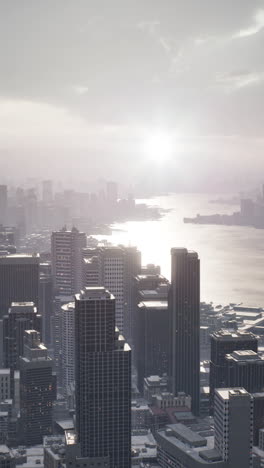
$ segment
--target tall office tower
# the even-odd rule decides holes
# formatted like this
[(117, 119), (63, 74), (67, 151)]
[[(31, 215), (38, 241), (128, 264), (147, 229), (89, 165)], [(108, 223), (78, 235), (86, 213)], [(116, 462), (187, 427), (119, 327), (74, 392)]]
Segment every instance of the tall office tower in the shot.
[(225, 389), (216, 389), (215, 394), (215, 448), (221, 455), (224, 461), (228, 463), (228, 467), (233, 468), (237, 467), (242, 468), (250, 468), (252, 461), (252, 454), (253, 432), (252, 428), (253, 424), (253, 398), (244, 388), (235, 388), (233, 389), (227, 388)]
[(86, 288), (75, 296), (75, 332), (76, 352), (75, 356), (76, 376), (76, 422), (77, 438), (80, 448), (80, 458), (86, 457), (90, 460), (98, 461), (99, 466), (106, 466), (110, 468), (130, 468), (131, 458), (131, 355), (130, 348), (115, 327), (115, 298), (103, 287)]
[(143, 392), (144, 382), (144, 378), (153, 375), (161, 376), (169, 373), (169, 358), (170, 348), (169, 343), (170, 325), (168, 305), (167, 301), (162, 301), (154, 300), (147, 302), (141, 302), (138, 306), (136, 314), (136, 329), (137, 340), (135, 344), (136, 360), (136, 364), (138, 375), (138, 387), (141, 392)]
[(171, 286), (169, 294), (169, 306), (171, 317), (171, 331), (172, 335), (171, 342), (171, 371), (172, 389), (173, 393), (184, 392), (192, 397), (192, 410), (194, 414), (199, 414), (200, 386), (200, 262), (197, 253), (189, 251), (183, 248), (173, 248), (171, 251)]
[(264, 428), (264, 392), (259, 392), (255, 393), (252, 393), (253, 401), (253, 445), (255, 446), (259, 446), (259, 430), (263, 428)]
[(251, 350), (257, 353), (258, 349), (258, 341), (256, 336), (249, 332), (230, 331), (226, 330), (220, 330), (220, 331), (213, 333), (211, 337), (211, 349), (210, 372), (210, 411), (213, 412), (213, 405), (214, 393), (216, 388), (223, 388), (227, 387), (227, 364), (226, 355), (235, 352), (233, 351)]
[(62, 380), (63, 388), (66, 395), (67, 390), (71, 383), (75, 381), (75, 304), (72, 302), (62, 306), (61, 317), (62, 325)]
[(15, 255), (0, 256), (0, 319), (7, 313), (12, 301), (13, 302), (33, 302), (37, 308), (38, 307), (39, 293), (39, 255), (37, 254), (32, 255), (14, 254)]
[(41, 323), (42, 317), (38, 313), (34, 303), (30, 302), (13, 302), (10, 307), (7, 315), (3, 316), (3, 345), (4, 367), (14, 370), (18, 369), (19, 361), (19, 357), (23, 355), (24, 349), (24, 332), (28, 329), (34, 329), (41, 332)]
[(47, 204), (52, 203), (53, 199), (53, 182), (50, 180), (44, 180), (42, 183), (42, 198), (43, 202)]
[[(132, 322), (132, 342), (135, 347), (138, 339), (138, 332), (136, 320), (136, 313), (137, 307), (140, 302), (158, 301), (159, 300), (164, 301), (168, 301), (169, 281), (163, 276), (151, 269), (147, 270), (143, 268), (140, 273), (132, 279), (132, 286), (133, 290), (132, 299), (132, 310), (135, 311), (131, 314)], [(133, 355), (134, 358), (134, 352)]]
[(228, 388), (237, 387), (242, 387), (251, 393), (264, 391), (264, 358), (260, 355), (251, 350), (239, 350), (227, 355), (226, 354), (227, 368), (227, 378)]
[[(134, 247), (113, 246), (109, 247), (103, 247), (83, 249), (83, 258), (91, 259), (93, 256), (98, 257), (99, 276), (99, 281), (98, 286), (103, 286), (110, 291), (115, 296), (116, 302), (116, 324), (121, 332), (127, 333), (126, 338), (129, 344), (131, 340), (132, 330), (133, 298), (133, 277), (137, 275), (140, 271), (141, 265), (141, 253)], [(95, 270), (95, 275), (97, 274)]]
[(47, 354), (47, 348), (40, 342), (40, 334), (35, 330), (26, 330), (24, 335), (25, 339), (24, 348), (24, 356), (20, 358), (20, 394), (21, 416), (21, 437), (24, 444), (29, 446), (38, 444), (42, 444), (42, 440), (44, 435), (52, 434), (52, 405), (56, 395), (56, 385), (54, 377), (52, 373), (52, 361)]
[(51, 338), (53, 350), (54, 368), (56, 372), (57, 378), (57, 385), (58, 387), (62, 386), (62, 380), (63, 376), (62, 369), (62, 306), (69, 303), (73, 301), (73, 296), (56, 296), (54, 302), (54, 314), (51, 321)]
[(98, 256), (91, 256), (93, 257), (83, 258), (82, 268), (84, 269), (82, 271), (83, 275), (83, 287), (87, 287), (98, 286), (100, 283), (100, 261)]
[(42, 316), (43, 324), (42, 333), (43, 341), (47, 346), (51, 344), (51, 322), (53, 315), (54, 304), (53, 303), (53, 284), (51, 272), (51, 266), (48, 262), (46, 263), (41, 263), (40, 266), (39, 289), (39, 312)]
[(86, 247), (86, 234), (83, 232), (79, 232), (78, 229), (74, 228), (69, 232), (64, 227), (63, 229), (52, 233), (51, 241), (52, 261), (52, 272), (54, 283), (55, 294), (61, 296), (72, 296), (81, 289), (82, 283), (82, 260), (81, 249)]
[(111, 203), (116, 203), (118, 198), (118, 188), (117, 183), (109, 181), (106, 186), (106, 194), (107, 200)]
[(7, 221), (7, 186), (5, 185), (0, 185), (0, 224), (1, 224), (5, 225)]

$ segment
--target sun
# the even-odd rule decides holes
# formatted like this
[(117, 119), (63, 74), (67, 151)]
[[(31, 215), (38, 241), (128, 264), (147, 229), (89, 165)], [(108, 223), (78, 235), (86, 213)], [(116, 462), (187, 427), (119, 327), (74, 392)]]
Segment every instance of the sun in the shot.
[(171, 136), (165, 132), (158, 132), (150, 136), (146, 139), (145, 144), (145, 153), (148, 158), (154, 162), (161, 164), (171, 159), (173, 151), (173, 144)]

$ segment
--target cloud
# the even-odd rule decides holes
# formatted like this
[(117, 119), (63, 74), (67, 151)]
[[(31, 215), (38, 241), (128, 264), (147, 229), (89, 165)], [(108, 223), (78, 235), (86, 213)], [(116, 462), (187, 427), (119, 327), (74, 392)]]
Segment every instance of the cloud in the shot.
[(257, 34), (263, 30), (264, 28), (264, 10), (259, 10), (256, 14), (254, 18), (254, 23), (246, 29), (242, 29), (232, 37), (236, 38), (243, 38), (251, 36)]
[(235, 71), (231, 72), (219, 73), (216, 78), (217, 83), (224, 86), (228, 91), (237, 90), (263, 82), (264, 78), (264, 72), (256, 72), (244, 70), (245, 71)]
[(89, 88), (86, 86), (79, 85), (75, 85), (74, 87), (73, 85), (73, 89), (76, 94), (81, 95), (86, 94), (88, 92)]

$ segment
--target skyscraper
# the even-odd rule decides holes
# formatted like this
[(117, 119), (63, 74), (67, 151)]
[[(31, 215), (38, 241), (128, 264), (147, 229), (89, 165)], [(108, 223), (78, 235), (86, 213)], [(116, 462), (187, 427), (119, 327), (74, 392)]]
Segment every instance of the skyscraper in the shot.
[(62, 306), (61, 309), (62, 347), (62, 382), (64, 391), (66, 394), (68, 386), (75, 381), (75, 303), (71, 302)]
[(10, 255), (0, 256), (0, 318), (7, 313), (12, 301), (13, 302), (33, 302), (37, 308), (38, 307), (39, 293), (39, 255), (35, 254), (33, 255), (16, 254)]
[[(93, 279), (96, 280), (98, 270), (98, 286), (102, 285), (114, 295), (116, 300), (116, 324), (120, 331), (125, 335), (128, 342), (131, 343), (132, 331), (133, 297), (133, 277), (137, 275), (140, 271), (141, 265), (141, 254), (135, 247), (113, 246), (83, 249), (83, 257), (92, 260), (93, 257), (98, 257), (98, 262), (93, 258)], [(92, 278), (90, 277), (90, 286)]]
[(239, 467), (240, 468), (249, 468), (251, 464), (253, 437), (253, 398), (245, 389), (241, 388), (216, 389), (215, 394), (215, 448), (221, 455), (224, 461), (228, 463), (229, 468)]
[(264, 389), (264, 358), (259, 354), (251, 350), (239, 350), (227, 355), (226, 354), (227, 368), (227, 383), (229, 388), (236, 387), (242, 387), (246, 389), (249, 393), (262, 392)]
[(38, 332), (34, 330), (25, 330), (24, 356), (20, 358), (20, 393), (21, 415), (21, 427), (22, 431), (21, 436), (23, 443), (27, 445), (31, 445), (42, 444), (43, 435), (52, 434), (52, 404), (56, 397), (55, 377), (52, 374), (52, 361), (47, 354), (47, 349), (40, 341), (40, 336)]
[(169, 304), (171, 319), (171, 370), (172, 390), (174, 394), (182, 391), (192, 397), (192, 410), (195, 414), (199, 414), (200, 386), (200, 380), (199, 376), (200, 372), (200, 262), (197, 253), (189, 251), (183, 248), (173, 248), (171, 251), (171, 288), (169, 294)]
[(86, 288), (75, 296), (75, 333), (76, 351), (75, 355), (76, 375), (76, 424), (77, 438), (80, 448), (80, 458), (96, 459), (103, 459), (109, 468), (130, 468), (131, 446), (131, 353), (128, 345), (115, 327), (115, 297), (102, 287)]
[(53, 284), (51, 272), (51, 266), (48, 262), (46, 263), (41, 263), (40, 266), (39, 291), (39, 312), (42, 316), (43, 320), (42, 324), (43, 328), (42, 335), (45, 345), (51, 345), (51, 321), (53, 314)]
[(220, 330), (220, 331), (213, 333), (211, 337), (211, 349), (210, 372), (210, 406), (211, 414), (213, 411), (213, 402), (215, 389), (228, 387), (228, 361), (225, 356), (234, 352), (234, 351), (251, 350), (257, 353), (258, 349), (258, 339), (253, 333), (236, 331)]
[(138, 387), (141, 392), (143, 392), (144, 378), (153, 375), (159, 375), (168, 374), (169, 370), (169, 336), (170, 330), (168, 304), (167, 301), (154, 301), (142, 302), (138, 305), (136, 313), (136, 322), (137, 340), (135, 344), (136, 359), (136, 363), (138, 375)]
[(3, 345), (4, 367), (9, 368), (12, 370), (18, 369), (19, 361), (19, 357), (23, 356), (24, 348), (24, 331), (30, 329), (34, 329), (41, 332), (41, 321), (42, 317), (37, 313), (37, 309), (33, 302), (13, 302), (10, 307), (7, 315), (3, 316)]
[(86, 234), (83, 232), (79, 232), (78, 229), (74, 228), (69, 232), (65, 227), (59, 231), (53, 232), (51, 239), (52, 261), (52, 272), (54, 284), (55, 294), (61, 296), (72, 296), (80, 290), (82, 286), (82, 260), (81, 249), (86, 247)]

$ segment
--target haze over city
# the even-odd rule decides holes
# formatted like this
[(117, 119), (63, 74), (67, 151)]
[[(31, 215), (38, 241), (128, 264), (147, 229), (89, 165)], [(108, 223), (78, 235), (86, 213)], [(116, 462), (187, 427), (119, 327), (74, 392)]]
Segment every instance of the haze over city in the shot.
[(264, 466), (264, 179), (263, 88), (264, 0), (0, 0), (0, 468), (259, 468)]
[[(159, 1), (141, 0), (55, 1), (14, 0), (0, 3), (0, 166), (1, 178), (16, 177), (19, 162), (26, 168), (28, 176), (38, 177), (40, 172), (45, 176), (77, 182), (107, 174), (119, 181), (143, 183), (151, 171), (154, 178), (164, 177), (163, 190), (225, 190), (238, 189), (261, 182), (259, 172), (264, 169), (263, 116), (262, 98), (264, 78), (263, 60), (264, 10), (262, 0), (213, 0)], [(160, 134), (158, 159), (153, 153), (156, 134)]]

